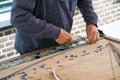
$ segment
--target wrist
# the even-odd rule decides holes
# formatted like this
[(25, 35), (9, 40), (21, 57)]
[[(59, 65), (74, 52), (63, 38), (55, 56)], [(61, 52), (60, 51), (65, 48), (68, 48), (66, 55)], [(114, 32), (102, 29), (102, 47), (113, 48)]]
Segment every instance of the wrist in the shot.
[(88, 24), (90, 25), (87, 25), (87, 30), (89, 28), (90, 29), (97, 28), (96, 25), (92, 24)]
[(93, 26), (97, 28), (99, 26), (97, 24), (91, 23), (86, 25), (88, 26), (86, 27), (91, 26)]

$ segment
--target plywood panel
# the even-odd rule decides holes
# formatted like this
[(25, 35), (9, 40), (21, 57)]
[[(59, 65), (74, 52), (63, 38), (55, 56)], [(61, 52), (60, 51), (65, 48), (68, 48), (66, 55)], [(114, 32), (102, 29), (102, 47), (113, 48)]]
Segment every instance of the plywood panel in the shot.
[[(52, 73), (53, 69), (55, 69), (57, 74), (61, 79), (62, 80), (115, 80), (113, 75), (113, 71), (114, 73), (116, 78), (116, 80), (120, 80), (120, 67), (119, 67), (117, 62), (112, 52), (110, 47), (105, 45), (108, 44), (108, 41), (103, 39), (94, 44), (89, 44), (73, 49), (66, 52), (61, 53), (58, 55), (49, 59), (47, 59), (39, 63), (29, 67), (26, 69), (17, 73), (16, 75), (8, 79), (13, 80), (55, 80), (55, 79)], [(38, 59), (33, 61), (32, 61), (16, 66), (3, 71), (0, 73), (1, 75), (4, 74), (15, 71), (16, 70), (31, 64), (41, 60), (43, 59)], [(25, 78), (26, 79), (21, 78), (23, 74), (24, 71), (27, 75)], [(99, 47), (97, 46), (101, 45), (103, 49), (100, 52), (97, 47)], [(118, 44), (112, 43), (115, 45), (120, 49), (120, 45)], [(44, 68), (40, 67), (43, 65), (44, 65)], [(45, 58), (47, 58), (46, 56)], [(112, 62), (112, 66), (111, 64)], [(99, 51), (96, 51), (97, 50)], [(85, 54), (87, 55), (84, 55)], [(113, 70), (112, 69), (113, 67)]]

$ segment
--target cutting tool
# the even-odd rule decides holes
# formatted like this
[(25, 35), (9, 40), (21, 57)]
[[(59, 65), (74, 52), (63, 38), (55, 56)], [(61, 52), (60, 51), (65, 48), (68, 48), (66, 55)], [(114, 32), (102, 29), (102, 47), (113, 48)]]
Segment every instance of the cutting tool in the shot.
[(113, 44), (109, 42), (109, 44), (114, 55), (120, 67), (120, 50), (115, 46)]

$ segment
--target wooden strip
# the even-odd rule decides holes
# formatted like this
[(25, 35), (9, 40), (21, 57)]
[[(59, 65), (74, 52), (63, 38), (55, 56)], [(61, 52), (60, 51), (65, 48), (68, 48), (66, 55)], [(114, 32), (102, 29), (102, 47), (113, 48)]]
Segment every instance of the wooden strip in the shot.
[(115, 38), (107, 35), (105, 35), (104, 38), (112, 41), (120, 44), (120, 39)]

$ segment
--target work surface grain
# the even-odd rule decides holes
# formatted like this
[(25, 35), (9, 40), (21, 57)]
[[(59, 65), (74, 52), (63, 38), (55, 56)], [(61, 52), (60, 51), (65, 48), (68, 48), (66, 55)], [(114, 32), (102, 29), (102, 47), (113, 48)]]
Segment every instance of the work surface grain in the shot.
[[(55, 80), (55, 79), (52, 73), (53, 69), (55, 69), (57, 74), (61, 79), (62, 80), (115, 80), (113, 76), (113, 72), (114, 72), (116, 79), (116, 80), (120, 80), (120, 67), (117, 62), (110, 47), (105, 45), (108, 44), (108, 41), (103, 39), (94, 44), (89, 44), (73, 49), (66, 52), (61, 53), (58, 55), (49, 59), (46, 59), (46, 60), (32, 66), (24, 70), (19, 72), (14, 76), (9, 79), (11, 80)], [(38, 60), (31, 61), (14, 67), (4, 70), (0, 72), (0, 75), (5, 75), (3, 74), (9, 73), (16, 70), (26, 66), (35, 62), (39, 61), (41, 59), (36, 59)], [(26, 79), (21, 78), (23, 72), (27, 73), (27, 76), (24, 78)], [(100, 52), (97, 47), (100, 45), (102, 45), (103, 48)], [(120, 44), (112, 43), (119, 49), (120, 49)], [(44, 68), (40, 67), (45, 64)], [(112, 62), (112, 66), (111, 68), (111, 64)], [(113, 71), (112, 73), (112, 69), (113, 67)], [(45, 58), (47, 58), (46, 56)]]

